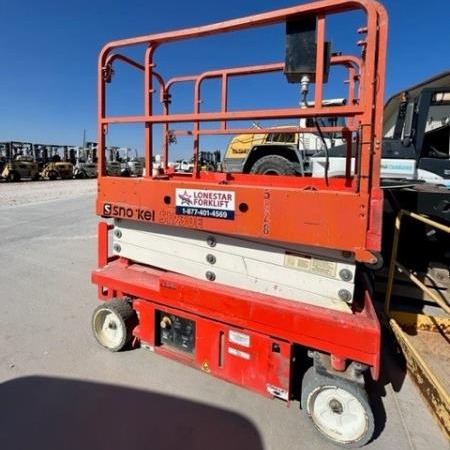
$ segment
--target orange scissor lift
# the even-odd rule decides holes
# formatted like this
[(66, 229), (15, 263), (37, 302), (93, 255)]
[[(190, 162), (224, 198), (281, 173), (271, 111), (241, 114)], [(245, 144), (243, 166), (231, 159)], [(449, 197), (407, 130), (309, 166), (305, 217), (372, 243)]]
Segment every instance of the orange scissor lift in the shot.
[[(373, 435), (374, 419), (364, 387), (365, 375), (378, 379), (380, 368), (380, 327), (372, 302), (372, 290), (367, 268), (376, 264), (381, 239), (382, 197), (379, 182), (387, 29), (387, 14), (379, 3), (367, 0), (326, 0), (211, 25), (112, 42), (104, 47), (99, 58), (99, 169), (97, 214), (112, 220), (99, 222), (99, 267), (91, 274), (103, 303), (93, 312), (93, 333), (102, 345), (116, 352), (131, 342), (267, 396), (289, 401), (298, 400), (316, 428), (327, 438), (342, 445), (364, 445)], [(341, 133), (347, 143), (346, 174), (343, 178), (253, 175), (201, 171), (198, 162), (202, 136), (254, 133), (255, 128), (241, 126), (245, 121), (290, 119), (299, 124), (302, 117), (316, 121), (329, 116), (345, 117), (346, 126), (302, 127), (294, 125), (281, 128), (282, 133)], [(286, 23), (286, 62), (205, 71), (199, 74), (178, 76), (166, 80), (157, 70), (156, 55), (163, 60), (165, 44)], [(303, 104), (271, 109), (236, 110), (229, 108), (229, 82), (236, 77), (252, 80), (255, 75), (284, 71), (289, 82), (301, 85)], [(145, 177), (133, 179), (106, 176), (105, 150), (108, 127), (117, 124), (141, 124), (145, 129)], [(144, 114), (136, 116), (108, 116), (106, 100), (120, 62), (144, 73)], [(330, 15), (361, 10), (366, 21), (360, 32), (358, 56), (331, 54), (325, 33)], [(323, 93), (329, 66), (342, 66), (348, 72), (348, 97), (344, 106), (326, 106)], [(192, 173), (178, 173), (169, 166), (171, 141), (177, 137), (191, 136), (193, 141), (194, 168)], [(220, 105), (216, 111), (202, 111), (202, 82), (212, 79), (220, 80)], [(193, 110), (188, 113), (172, 112), (174, 86), (193, 86)], [(162, 128), (163, 165), (155, 167), (156, 127)], [(137, 61), (124, 52), (135, 45), (145, 47), (144, 62)], [(270, 132), (270, 127), (262, 126), (261, 133)]]

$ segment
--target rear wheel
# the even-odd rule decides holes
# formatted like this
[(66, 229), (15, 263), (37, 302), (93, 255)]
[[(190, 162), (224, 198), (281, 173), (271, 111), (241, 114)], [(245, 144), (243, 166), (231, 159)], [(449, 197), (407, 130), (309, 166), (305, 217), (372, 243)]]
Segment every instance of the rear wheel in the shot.
[(75, 176), (75, 178), (79, 179), (83, 179), (87, 177), (86, 173), (83, 171), (78, 171)]
[(285, 158), (279, 155), (268, 155), (261, 158), (255, 162), (250, 171), (253, 174), (274, 175), (278, 176), (283, 175), (295, 175), (296, 173), (295, 168), (292, 162)]
[(335, 444), (348, 448), (355, 448), (363, 446), (370, 441), (374, 432), (374, 417), (365, 390), (355, 383), (336, 377), (330, 377), (318, 374), (312, 366), (304, 375), (302, 386), (301, 406), (316, 428), (322, 435)]
[(57, 172), (53, 170), (50, 170), (48, 174), (48, 178), (51, 180), (56, 180), (58, 177), (58, 172)]
[(93, 314), (92, 321), (92, 327), (94, 335), (98, 342), (106, 348), (114, 352), (120, 351), (129, 343), (132, 338), (132, 333), (134, 328), (138, 323), (137, 316), (130, 303), (124, 300), (114, 299), (103, 304), (96, 308)]

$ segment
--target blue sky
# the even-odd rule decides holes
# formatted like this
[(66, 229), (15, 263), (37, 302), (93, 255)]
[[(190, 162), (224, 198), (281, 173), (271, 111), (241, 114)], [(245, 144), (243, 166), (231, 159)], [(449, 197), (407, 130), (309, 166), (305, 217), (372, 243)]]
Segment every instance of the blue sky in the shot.
[[(90, 140), (96, 140), (96, 99), (97, 57), (102, 46), (109, 41), (129, 37), (217, 22), (246, 15), (294, 5), (301, 2), (290, 0), (263, 0), (257, 1), (233, 0), (214, 2), (202, 0), (157, 2), (136, 0), (81, 0), (73, 1), (39, 0), (1, 0), (2, 34), (0, 41), (0, 50), (3, 57), (0, 90), (0, 141), (15, 140), (76, 145), (81, 144), (84, 128)], [(390, 16), (390, 31), (386, 97), (439, 72), (450, 70), (450, 28), (447, 23), (450, 10), (448, 0), (429, 0), (425, 2), (417, 0), (383, 0)], [(274, 62), (283, 60), (284, 42), (283, 29), (275, 27), (261, 33), (244, 33), (228, 40), (225, 46), (217, 37), (202, 43), (195, 41), (192, 48), (184, 44), (177, 48), (170, 48), (158, 61), (158, 69), (168, 75), (196, 73), (208, 69), (260, 62)], [(281, 99), (277, 86), (282, 76), (268, 80), (263, 91), (257, 81), (247, 86), (237, 81), (232, 87), (234, 95), (231, 100), (231, 106), (249, 106), (264, 94), (265, 106), (276, 106), (271, 102), (287, 102), (297, 95), (296, 86), (287, 86)], [(117, 77), (112, 110), (122, 106), (122, 112), (139, 112), (141, 105), (139, 76), (126, 70)], [(334, 50), (352, 49), (357, 38), (354, 31), (361, 23), (359, 15), (354, 15), (331, 26), (329, 36), (337, 45)], [(113, 131), (110, 144), (140, 146), (141, 139), (131, 135), (131, 130)], [(191, 102), (188, 92), (180, 90), (180, 111)], [(205, 100), (205, 109), (214, 108), (215, 102), (213, 95), (209, 105)], [(330, 86), (328, 96), (337, 96)], [(184, 152), (175, 147), (175, 154)], [(213, 82), (208, 89), (215, 89)], [(213, 144), (222, 145), (223, 140)]]

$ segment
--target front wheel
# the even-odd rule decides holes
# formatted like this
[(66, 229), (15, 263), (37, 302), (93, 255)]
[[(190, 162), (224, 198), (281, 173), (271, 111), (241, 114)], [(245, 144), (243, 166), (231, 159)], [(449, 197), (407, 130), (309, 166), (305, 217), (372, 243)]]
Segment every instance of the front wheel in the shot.
[(14, 182), (19, 182), (21, 179), (20, 174), (17, 172), (13, 171), (9, 173), (7, 177), (7, 181)]
[(282, 156), (278, 155), (268, 155), (261, 158), (255, 162), (250, 171), (251, 174), (274, 175), (278, 176), (285, 175), (295, 175), (296, 173), (294, 165), (292, 162)]
[(132, 338), (132, 332), (138, 322), (137, 316), (130, 303), (124, 300), (114, 299), (103, 304), (96, 308), (93, 314), (92, 321), (92, 327), (94, 335), (98, 342), (106, 348), (114, 352), (120, 351), (129, 343)]
[(326, 438), (336, 444), (346, 448), (356, 448), (367, 444), (373, 436), (375, 426), (373, 413), (368, 401), (367, 395), (363, 388), (356, 384), (337, 377), (330, 377), (318, 374), (312, 366), (304, 375), (302, 386), (301, 406), (317, 430)]

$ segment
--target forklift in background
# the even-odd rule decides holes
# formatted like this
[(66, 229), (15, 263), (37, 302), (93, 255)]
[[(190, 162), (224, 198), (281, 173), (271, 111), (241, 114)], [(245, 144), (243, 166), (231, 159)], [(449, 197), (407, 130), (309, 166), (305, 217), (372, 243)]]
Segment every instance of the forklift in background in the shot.
[[(74, 174), (75, 178), (93, 178), (97, 177), (98, 171), (98, 158), (97, 154), (98, 150), (98, 146), (97, 142), (85, 142), (83, 147), (76, 147), (71, 153), (74, 163)], [(118, 151), (119, 147), (109, 145), (106, 154), (106, 168), (108, 176), (121, 176), (122, 168), (120, 161), (118, 161)]]
[[(215, 151), (200, 151), (199, 154), (198, 165), (202, 171), (210, 171), (217, 172), (222, 171), (223, 168), (221, 160), (221, 153), (219, 149)], [(181, 172), (185, 172), (192, 173), (195, 166), (195, 157), (190, 158), (192, 159), (187, 160), (185, 159), (181, 160), (177, 160), (174, 166), (175, 170)]]
[(89, 142), (82, 147), (78, 146), (69, 148), (69, 158), (74, 167), (74, 177), (77, 179), (92, 178), (96, 178), (98, 173), (97, 158), (97, 144)]
[(390, 152), (406, 163), (410, 161), (413, 168), (413, 175), (409, 177), (405, 176), (402, 180), (398, 179), (386, 180), (385, 191), (392, 200), (391, 203), (420, 214), (425, 214), (436, 219), (450, 223), (450, 72), (446, 72), (391, 97), (386, 104), (385, 109), (386, 117), (383, 143), (385, 150)]
[[(383, 195), (380, 185), (380, 168), (388, 17), (382, 5), (372, 0), (325, 0), (211, 25), (113, 42), (104, 47), (99, 58), (99, 168), (97, 214), (109, 220), (99, 223), (99, 267), (91, 275), (103, 302), (92, 314), (92, 330), (100, 345), (117, 352), (133, 341), (158, 354), (183, 362), (208, 373), (286, 403), (297, 400), (319, 434), (342, 446), (355, 447), (368, 443), (374, 434), (375, 420), (365, 388), (366, 377), (380, 377), (381, 328), (373, 306), (371, 267), (377, 265), (380, 248)], [(222, 135), (253, 134), (254, 128), (241, 128), (242, 121), (291, 120), (298, 125), (300, 119), (331, 117), (347, 118), (345, 128), (336, 123), (322, 127), (322, 133), (341, 133), (348, 143), (344, 178), (323, 178), (234, 174), (201, 170), (201, 136), (215, 134)], [(155, 70), (167, 44), (219, 35), (224, 39), (232, 32), (264, 28), (277, 24), (286, 24), (286, 62), (212, 70), (207, 66), (197, 74), (166, 79)], [(338, 19), (355, 10), (364, 12), (362, 55), (348, 55), (361, 69), (358, 94), (361, 101), (330, 107), (323, 105), (324, 85), (329, 76), (330, 46), (325, 37), (329, 16)], [(297, 102), (284, 108), (229, 110), (229, 78), (244, 77), (252, 82), (252, 76), (269, 71), (284, 71), (288, 82), (298, 84), (308, 108), (299, 108)], [(132, 122), (145, 124), (145, 175), (142, 179), (106, 177), (107, 126)], [(142, 116), (107, 115), (106, 98), (114, 88), (113, 77), (117, 58), (145, 74), (144, 98), (145, 112)], [(170, 141), (172, 136), (193, 136), (193, 172), (183, 174), (169, 168)], [(170, 111), (176, 99), (170, 88), (185, 82), (194, 82), (192, 113), (177, 114)], [(202, 111), (202, 81), (211, 78), (220, 79), (221, 105), (214, 111)], [(154, 124), (163, 125), (163, 166), (153, 175)], [(121, 52), (141, 45), (145, 47), (145, 60), (137, 63)], [(359, 164), (354, 175), (350, 169), (353, 138), (358, 141)], [(318, 128), (294, 126), (280, 132), (315, 133)], [(348, 84), (348, 98), (354, 98), (355, 83)], [(283, 77), (279, 77), (280, 89), (286, 86)], [(314, 82), (313, 99), (308, 98)], [(112, 232), (112, 251), (108, 250)]]
[(117, 156), (118, 147), (112, 146), (111, 146), (107, 148), (107, 162), (106, 160), (107, 168), (107, 175), (110, 176), (121, 176), (122, 169), (121, 168), (121, 164), (118, 160), (118, 154)]
[(222, 171), (221, 153), (219, 149), (214, 151), (200, 151), (199, 162), (200, 170), (218, 172)]
[(439, 75), (418, 85), (393, 96), (387, 102), (385, 107), (387, 118), (385, 122), (385, 133), (384, 145), (395, 149), (400, 154), (409, 150), (416, 161), (416, 179), (432, 184), (442, 185), (450, 188), (450, 71)]
[(116, 155), (117, 161), (119, 161), (121, 165), (121, 171), (120, 175), (126, 177), (134, 176), (139, 177), (143, 176), (144, 165), (142, 161), (138, 156), (137, 150), (133, 148), (123, 147), (117, 147)]
[[(446, 85), (442, 86), (415, 88), (397, 94), (390, 98), (386, 104), (387, 117), (384, 128), (383, 150), (381, 164), (381, 175), (384, 185), (403, 183), (409, 185), (413, 182), (450, 188), (450, 73), (441, 75), (439, 79), (448, 80)], [(311, 158), (314, 176), (323, 176), (328, 161), (327, 176), (343, 176), (345, 169), (345, 162), (346, 146), (342, 145), (328, 149), (328, 160), (323, 151), (318, 153)], [(352, 170), (354, 170), (356, 158), (352, 158)], [(427, 81), (422, 84), (427, 87)]]
[(9, 142), (1, 142), (0, 145), (1, 172), (0, 173), (1, 177), (7, 181), (12, 182), (17, 182), (25, 179), (34, 181), (39, 179), (39, 168), (33, 157), (33, 144), (26, 142), (11, 141)]
[(46, 144), (34, 144), (33, 146), (34, 160), (38, 163), (40, 175), (41, 178), (50, 180), (63, 179), (61, 180), (72, 179), (74, 174), (74, 167), (69, 158), (67, 146)]

